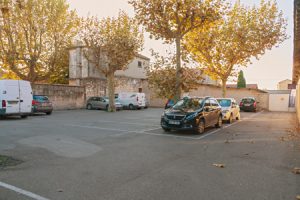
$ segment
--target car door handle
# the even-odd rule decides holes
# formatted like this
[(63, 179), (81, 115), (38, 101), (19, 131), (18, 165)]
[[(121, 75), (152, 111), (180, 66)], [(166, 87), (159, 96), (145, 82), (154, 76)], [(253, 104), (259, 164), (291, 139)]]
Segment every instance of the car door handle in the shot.
[(25, 102), (22, 100), (20, 100), (20, 102)]

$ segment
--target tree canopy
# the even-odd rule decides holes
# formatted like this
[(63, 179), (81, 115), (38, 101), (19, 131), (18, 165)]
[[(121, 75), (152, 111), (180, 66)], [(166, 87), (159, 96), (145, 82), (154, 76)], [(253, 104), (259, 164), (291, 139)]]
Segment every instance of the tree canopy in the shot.
[(146, 31), (150, 33), (155, 39), (163, 39), (166, 43), (171, 43), (175, 42), (176, 46), (176, 70), (175, 93), (176, 91), (175, 99), (179, 99), (181, 96), (181, 83), (183, 79), (181, 67), (182, 57), (182, 41), (187, 33), (195, 29), (201, 29), (205, 24), (209, 24), (217, 20), (221, 17), (221, 13), (223, 5), (223, 0), (204, 0), (202, 1), (196, 0), (129, 0), (129, 2), (134, 8), (136, 13), (136, 17), (139, 23), (144, 26)]
[[(154, 53), (155, 59), (154, 63), (151, 66), (147, 73), (150, 88), (153, 88), (156, 96), (160, 98), (173, 99), (176, 94), (175, 81), (176, 83), (176, 60), (174, 56), (170, 56), (166, 57), (160, 56), (156, 53)], [(184, 63), (182, 69), (182, 81), (180, 86), (182, 91), (187, 92), (193, 89), (197, 89), (199, 85), (201, 85), (203, 81), (203, 72), (194, 67), (188, 67), (188, 63)]]
[(262, 55), (268, 50), (284, 41), (287, 37), (286, 33), (287, 21), (283, 18), (283, 14), (278, 9), (276, 2), (271, 0), (266, 1), (262, 0), (259, 7), (246, 7), (238, 2), (231, 7), (223, 18), (213, 25), (209, 25), (204, 28), (196, 30), (191, 33), (187, 36), (187, 40), (186, 47), (196, 61), (201, 64), (203, 69), (211, 76), (216, 78), (222, 81), (223, 96), (226, 96), (226, 82), (230, 76), (236, 76), (236, 70), (240, 67), (248, 65), (253, 57), (258, 59)]
[(143, 32), (139, 30), (139, 26), (135, 19), (131, 18), (123, 12), (120, 12), (117, 18), (109, 18), (99, 19), (96, 17), (89, 17), (83, 20), (80, 35), (80, 37), (86, 47), (84, 53), (84, 55), (88, 61), (94, 65), (99, 71), (107, 77), (108, 84), (109, 106), (109, 111), (115, 111), (114, 99), (115, 95), (114, 73), (118, 70), (125, 70), (130, 62), (132, 61), (142, 48), (143, 44)]
[(0, 60), (1, 66), (13, 76), (33, 82), (38, 82), (49, 81), (55, 72), (65, 71), (69, 66), (65, 64), (68, 60), (67, 48), (70, 47), (72, 41), (77, 32), (78, 23), (79, 21), (75, 11), (70, 10), (68, 5), (65, 0), (28, 0), (23, 2), (21, 6), (19, 4), (11, 7), (11, 9), (3, 13), (3, 20), (0, 24)]
[(246, 88), (247, 84), (246, 86), (246, 80), (244, 76), (244, 74), (242, 70), (241, 69), (238, 76), (237, 87), (238, 88)]

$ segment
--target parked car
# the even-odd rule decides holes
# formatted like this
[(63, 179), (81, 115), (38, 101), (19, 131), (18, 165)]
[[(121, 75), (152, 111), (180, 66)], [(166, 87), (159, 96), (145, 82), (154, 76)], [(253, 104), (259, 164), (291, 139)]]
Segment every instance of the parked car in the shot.
[(165, 109), (168, 109), (174, 106), (175, 105), (175, 101), (172, 99), (168, 99), (165, 105)]
[(248, 98), (243, 98), (240, 103), (240, 108), (242, 111), (246, 111), (255, 112), (257, 111), (257, 104), (258, 102), (254, 99), (256, 98), (250, 97), (246, 97)]
[[(86, 107), (88, 110), (97, 109), (103, 109), (108, 110), (109, 105), (109, 101), (108, 97), (90, 97), (87, 101)], [(115, 100), (115, 106), (117, 110), (121, 110), (123, 107), (121, 103), (116, 99)]]
[(222, 109), (222, 113), (223, 121), (225, 121), (229, 123), (232, 123), (234, 119), (236, 120), (240, 120), (240, 109), (236, 102), (236, 100), (232, 98), (217, 98), (217, 100), (219, 103)]
[(127, 108), (131, 110), (145, 108), (146, 106), (146, 98), (145, 93), (127, 92), (122, 92), (115, 95), (119, 101), (123, 106), (125, 108)]
[(164, 111), (161, 118), (161, 126), (163, 130), (167, 132), (173, 130), (193, 130), (200, 134), (204, 133), (205, 129), (206, 128), (211, 126), (222, 127), (222, 118), (221, 107), (216, 99), (209, 97), (200, 98), (185, 98), (177, 102), (173, 107), (169, 109)]
[(46, 113), (47, 115), (51, 115), (53, 110), (53, 106), (48, 97), (44, 95), (33, 95), (32, 106), (32, 113)]
[(33, 100), (32, 93), (32, 89), (30, 83), (31, 82), (19, 80), (0, 80), (0, 116), (5, 116), (12, 115), (21, 116), (22, 118), (26, 118), (27, 116), (31, 114), (32, 100)]

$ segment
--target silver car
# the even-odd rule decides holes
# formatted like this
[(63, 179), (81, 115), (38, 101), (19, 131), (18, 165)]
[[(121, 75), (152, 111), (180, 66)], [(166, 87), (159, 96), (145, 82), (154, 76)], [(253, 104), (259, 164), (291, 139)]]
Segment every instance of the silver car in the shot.
[[(109, 105), (109, 101), (108, 97), (90, 97), (87, 102), (86, 107), (88, 110), (97, 109), (101, 109), (108, 110)], [(121, 103), (116, 99), (115, 102), (115, 106), (117, 110), (121, 110), (123, 107)]]
[(234, 119), (235, 120), (240, 120), (241, 116), (240, 115), (240, 109), (236, 102), (236, 100), (232, 98), (218, 98), (217, 100), (219, 103), (222, 109), (222, 115), (223, 121), (227, 121), (228, 123), (232, 123)]

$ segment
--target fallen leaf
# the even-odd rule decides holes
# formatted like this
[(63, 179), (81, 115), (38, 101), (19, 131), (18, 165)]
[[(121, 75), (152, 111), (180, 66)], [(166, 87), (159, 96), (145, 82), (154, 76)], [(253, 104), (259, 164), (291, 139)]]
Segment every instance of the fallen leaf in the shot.
[(297, 195), (296, 198), (298, 200), (300, 200), (300, 195)]
[(300, 174), (300, 168), (297, 167), (293, 169), (292, 172), (295, 174)]
[(230, 143), (228, 139), (223, 143), (229, 144), (227, 143)]
[(220, 168), (225, 168), (225, 165), (223, 164), (213, 164), (213, 166)]

